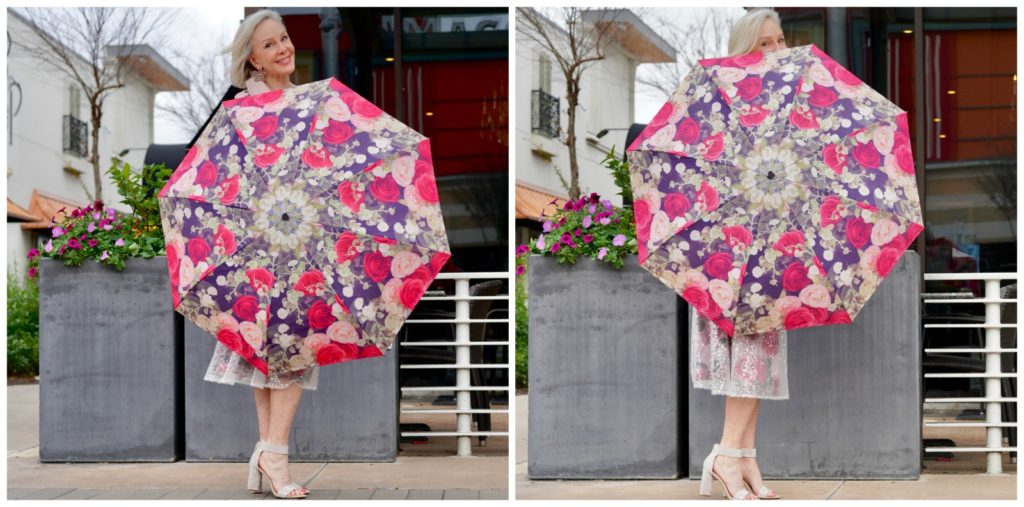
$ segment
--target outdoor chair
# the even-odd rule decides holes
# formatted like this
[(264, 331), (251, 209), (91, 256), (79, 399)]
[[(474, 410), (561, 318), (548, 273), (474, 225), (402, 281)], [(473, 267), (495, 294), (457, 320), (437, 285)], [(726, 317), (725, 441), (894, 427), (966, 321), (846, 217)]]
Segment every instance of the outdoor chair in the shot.
[[(1000, 347), (1006, 349), (1017, 349), (1017, 337), (1016, 328), (1001, 328)], [(1001, 322), (1005, 324), (1016, 324), (1016, 316), (1017, 302), (1001, 304)], [(1001, 356), (1001, 370), (1005, 373), (1016, 373), (1016, 353), (1005, 353)], [(1007, 422), (1017, 423), (1016, 401), (1009, 403), (1002, 403), (1002, 421)], [(1007, 398), (1016, 398), (1016, 378), (1002, 378), (1001, 382), (1002, 386), (1002, 397)], [(1015, 448), (1017, 443), (1017, 427), (1004, 427), (1003, 432), (1008, 441), (1008, 446)], [(1016, 293), (1017, 283), (1001, 287), (1000, 294), (1000, 299), (1016, 299)], [(1008, 453), (1012, 460), (1016, 462), (1016, 451)]]

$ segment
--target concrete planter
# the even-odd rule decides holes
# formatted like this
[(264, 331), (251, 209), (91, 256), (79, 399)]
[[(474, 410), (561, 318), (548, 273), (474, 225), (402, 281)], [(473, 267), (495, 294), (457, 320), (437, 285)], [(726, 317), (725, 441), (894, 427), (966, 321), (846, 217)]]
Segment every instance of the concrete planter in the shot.
[[(292, 427), (290, 461), (371, 462), (391, 462), (396, 459), (398, 448), (398, 399), (396, 350), (392, 349), (384, 356), (331, 365), (320, 368), (317, 391), (304, 391)], [(216, 344), (215, 338), (190, 321), (185, 321), (185, 457), (187, 461), (247, 461), (259, 436), (252, 387), (239, 385), (225, 385), (208, 382), (203, 379)]]
[(40, 460), (44, 462), (163, 462), (177, 459), (181, 433), (176, 426), (181, 411), (176, 403), (176, 387), (179, 376), (176, 362), (180, 344), (180, 330), (176, 334), (166, 258), (129, 259), (122, 273), (89, 260), (78, 268), (66, 268), (60, 260), (40, 258)]
[(677, 478), (682, 471), (681, 451), (685, 448), (683, 402), (685, 361), (680, 333), (686, 321), (677, 321), (677, 306), (681, 300), (672, 290), (638, 266), (636, 258), (628, 259), (621, 270), (588, 258), (582, 258), (574, 265), (559, 265), (552, 257), (532, 256), (528, 272), (530, 334), (529, 349), (529, 401), (528, 476), (532, 479), (641, 478)]
[[(916, 252), (906, 251), (852, 324), (793, 330), (788, 336), (788, 359), (790, 395), (788, 400), (765, 400), (761, 405), (757, 428), (758, 464), (765, 478), (880, 479), (918, 479), (921, 467), (921, 422), (922, 416), (920, 262)], [(690, 386), (690, 428), (689, 477), (700, 478), (702, 460), (721, 436), (724, 398)]]

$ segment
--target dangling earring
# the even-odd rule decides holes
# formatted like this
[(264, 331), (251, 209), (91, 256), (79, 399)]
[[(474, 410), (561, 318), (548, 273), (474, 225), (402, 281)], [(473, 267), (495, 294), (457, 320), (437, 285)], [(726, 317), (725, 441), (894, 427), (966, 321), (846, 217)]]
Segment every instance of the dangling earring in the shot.
[(254, 81), (261, 82), (265, 80), (266, 75), (265, 71), (259, 69), (255, 69), (251, 71), (251, 77)]

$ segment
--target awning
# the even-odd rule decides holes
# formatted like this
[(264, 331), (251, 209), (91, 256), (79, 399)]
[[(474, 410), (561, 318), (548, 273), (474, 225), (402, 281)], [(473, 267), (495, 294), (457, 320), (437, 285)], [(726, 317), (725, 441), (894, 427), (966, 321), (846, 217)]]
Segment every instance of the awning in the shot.
[[(32, 221), (21, 224), (22, 229), (44, 229), (50, 227), (51, 218), (55, 216), (61, 208), (67, 208), (65, 212), (69, 212), (77, 208), (84, 207), (84, 205), (34, 189), (29, 206), (29, 213), (34, 216)], [(63, 221), (64, 216), (62, 215), (56, 220), (58, 223)]]
[(33, 214), (16, 204), (8, 197), (7, 200), (7, 222), (33, 222), (41, 220), (41, 218)]
[(559, 195), (547, 190), (521, 181), (517, 181), (515, 191), (515, 219), (529, 219), (541, 222), (541, 214), (545, 212), (549, 216), (556, 208), (561, 208), (569, 197)]

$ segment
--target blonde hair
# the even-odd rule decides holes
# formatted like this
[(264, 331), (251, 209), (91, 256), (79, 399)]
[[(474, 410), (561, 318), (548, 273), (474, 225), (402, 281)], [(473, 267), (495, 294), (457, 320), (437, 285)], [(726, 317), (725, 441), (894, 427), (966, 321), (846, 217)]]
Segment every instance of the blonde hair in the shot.
[(763, 23), (768, 19), (772, 20), (781, 27), (781, 23), (780, 18), (777, 12), (769, 8), (752, 10), (737, 20), (734, 25), (730, 34), (728, 46), (729, 56), (736, 56), (749, 53), (755, 48), (760, 35)]
[(268, 19), (276, 21), (283, 25), (283, 20), (280, 14), (273, 10), (265, 9), (253, 13), (246, 17), (241, 23), (230, 46), (224, 49), (224, 53), (231, 53), (230, 78), (232, 85), (241, 88), (245, 88), (245, 83), (254, 68), (249, 60), (253, 49), (252, 37), (257, 26), (262, 22)]

